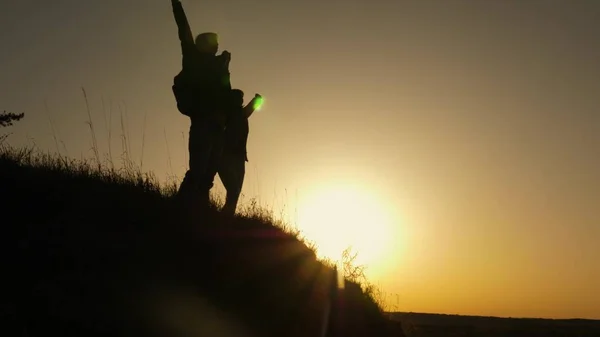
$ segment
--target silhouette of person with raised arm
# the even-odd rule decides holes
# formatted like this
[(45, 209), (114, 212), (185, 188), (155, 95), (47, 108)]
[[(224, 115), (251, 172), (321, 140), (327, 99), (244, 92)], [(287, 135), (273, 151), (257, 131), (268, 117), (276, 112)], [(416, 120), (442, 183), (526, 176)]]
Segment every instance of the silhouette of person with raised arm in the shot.
[(254, 98), (244, 107), (244, 91), (235, 88), (231, 93), (231, 102), (232, 106), (228, 114), (220, 163), (218, 167), (218, 174), (226, 190), (226, 201), (222, 211), (232, 216), (235, 212), (244, 181), (245, 173), (245, 164), (248, 160), (247, 153), (247, 141), (249, 133), (249, 124), (248, 119), (262, 104), (263, 99), (261, 95), (255, 94)]
[(229, 64), (232, 55), (226, 51), (217, 56), (219, 46), (217, 34), (212, 32), (203, 33), (194, 38), (181, 2), (177, 0), (171, 0), (175, 20), (177, 24), (182, 54), (182, 70), (174, 79), (173, 90), (179, 111), (190, 118), (191, 122), (189, 140), (189, 167), (178, 191), (178, 197), (195, 199), (207, 205), (209, 200), (209, 191), (213, 187), (216, 170), (210, 168), (217, 165), (220, 157), (221, 145), (226, 119), (227, 103), (231, 95)]

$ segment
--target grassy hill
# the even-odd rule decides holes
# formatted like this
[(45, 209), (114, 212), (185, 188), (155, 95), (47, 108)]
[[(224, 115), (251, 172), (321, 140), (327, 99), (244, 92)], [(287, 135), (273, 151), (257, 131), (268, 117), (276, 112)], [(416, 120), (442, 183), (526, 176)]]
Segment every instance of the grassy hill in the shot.
[[(162, 188), (150, 177), (134, 170), (113, 170), (78, 161), (21, 150), (6, 148), (0, 151), (1, 236), (3, 276), (1, 317), (5, 336), (219, 336), (320, 336), (324, 320), (331, 322), (329, 336), (403, 336), (399, 325), (388, 320), (369, 293), (365, 293), (357, 283), (348, 282), (343, 290), (337, 290), (334, 270), (317, 259), (313, 251), (292, 232), (275, 223), (268, 214), (256, 208), (241, 216), (224, 217), (214, 208), (203, 211), (185, 208), (172, 200), (174, 188)], [(331, 303), (331, 317), (327, 319), (328, 308)]]

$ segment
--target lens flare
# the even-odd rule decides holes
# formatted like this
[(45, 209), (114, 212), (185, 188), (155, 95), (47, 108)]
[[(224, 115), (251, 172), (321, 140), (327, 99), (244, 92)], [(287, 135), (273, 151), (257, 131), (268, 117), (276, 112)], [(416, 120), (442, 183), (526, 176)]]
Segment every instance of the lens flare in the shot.
[(256, 99), (254, 100), (253, 107), (255, 111), (260, 110), (264, 102), (264, 98), (262, 97), (256, 97)]

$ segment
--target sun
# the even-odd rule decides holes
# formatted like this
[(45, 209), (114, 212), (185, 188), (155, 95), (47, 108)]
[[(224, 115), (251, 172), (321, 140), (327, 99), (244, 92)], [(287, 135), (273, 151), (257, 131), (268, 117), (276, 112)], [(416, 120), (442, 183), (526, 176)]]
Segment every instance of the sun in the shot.
[(299, 205), (297, 218), (298, 228), (305, 237), (316, 244), (317, 255), (322, 258), (328, 258), (336, 261), (340, 261), (343, 250), (351, 246), (354, 252), (358, 253), (356, 264), (368, 265), (384, 257), (390, 245), (392, 232), (391, 228), (392, 224), (384, 202), (376, 198), (376, 194), (365, 189), (349, 185), (326, 186), (314, 191)]

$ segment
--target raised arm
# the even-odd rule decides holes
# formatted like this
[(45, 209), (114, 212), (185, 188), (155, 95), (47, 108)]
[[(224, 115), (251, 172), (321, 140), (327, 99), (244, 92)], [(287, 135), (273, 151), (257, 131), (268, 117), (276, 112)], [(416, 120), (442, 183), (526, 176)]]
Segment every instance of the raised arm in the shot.
[(188, 21), (182, 5), (180, 0), (171, 0), (173, 10), (173, 14), (178, 27), (178, 33), (181, 44), (182, 49), (182, 53), (189, 48), (195, 48), (195, 45), (192, 32)]
[(257, 110), (259, 110), (261, 105), (262, 105), (263, 99), (259, 94), (256, 94), (250, 102), (243, 108), (245, 117), (248, 118)]

